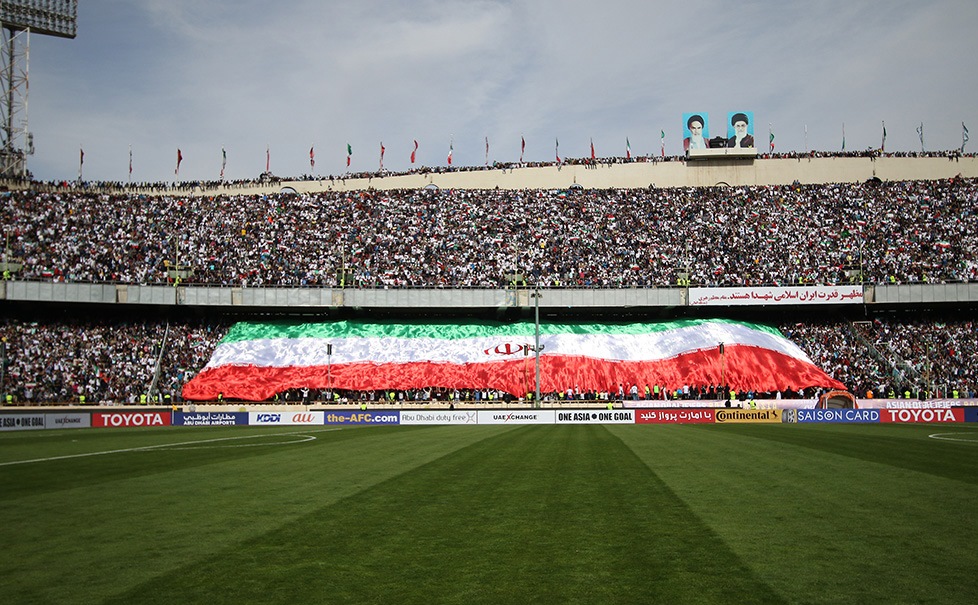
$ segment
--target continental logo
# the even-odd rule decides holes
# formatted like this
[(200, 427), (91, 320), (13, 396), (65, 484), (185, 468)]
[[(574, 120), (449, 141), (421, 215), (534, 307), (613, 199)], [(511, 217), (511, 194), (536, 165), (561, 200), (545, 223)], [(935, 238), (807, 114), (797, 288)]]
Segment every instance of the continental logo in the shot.
[(736, 409), (732, 410), (722, 409), (717, 409), (715, 416), (715, 423), (782, 423), (782, 410), (776, 409), (754, 410), (746, 410)]

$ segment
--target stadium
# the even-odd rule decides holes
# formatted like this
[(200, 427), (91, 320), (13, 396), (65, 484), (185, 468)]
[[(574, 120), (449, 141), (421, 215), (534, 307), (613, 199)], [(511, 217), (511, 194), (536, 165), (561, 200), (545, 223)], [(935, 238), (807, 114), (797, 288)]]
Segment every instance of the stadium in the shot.
[(35, 181), (10, 127), (5, 132), (0, 207), (4, 241), (0, 287), (0, 500), (6, 507), (0, 589), (9, 603), (511, 603), (963, 603), (974, 599), (977, 528), (967, 518), (978, 491), (978, 329), (978, 157), (962, 148), (938, 152), (776, 152), (754, 147), (753, 112), (729, 112), (730, 136), (688, 141), (683, 154), (595, 155), (495, 163), (477, 166), (448, 165), (393, 171), (375, 171), (224, 180), (167, 182), (86, 181), (79, 179)]

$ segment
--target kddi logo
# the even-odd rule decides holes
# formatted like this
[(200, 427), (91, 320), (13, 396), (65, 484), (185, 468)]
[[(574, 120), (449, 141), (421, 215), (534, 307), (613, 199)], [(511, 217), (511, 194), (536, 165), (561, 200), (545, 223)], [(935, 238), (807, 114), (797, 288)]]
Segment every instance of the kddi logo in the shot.
[(281, 422), (281, 414), (273, 413), (261, 413), (256, 416), (256, 421), (262, 423), (276, 423)]

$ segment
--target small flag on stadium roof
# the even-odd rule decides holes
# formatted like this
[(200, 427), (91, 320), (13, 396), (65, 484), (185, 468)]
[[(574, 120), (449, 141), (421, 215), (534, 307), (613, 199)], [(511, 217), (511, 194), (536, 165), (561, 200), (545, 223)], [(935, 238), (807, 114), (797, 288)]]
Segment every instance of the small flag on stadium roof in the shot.
[(452, 165), (453, 157), (453, 140), (450, 140), (450, 146), (447, 158), (447, 163), (450, 167)]
[(415, 140), (417, 139), (413, 140), (414, 145), (413, 149), (411, 153), (410, 160), (411, 164), (414, 164), (416, 160), (416, 153), (419, 147), (419, 144), (417, 140)]
[(182, 152), (178, 147), (177, 152), (177, 159), (175, 173), (178, 177), (179, 173), (180, 166), (183, 158), (182, 153)]
[(626, 159), (631, 159), (631, 152), (630, 143), (628, 137), (626, 137)]
[(352, 146), (348, 142), (347, 147), (347, 158), (346, 163), (348, 168), (351, 164), (352, 152)]
[(525, 144), (525, 139), (521, 134), (521, 145), (520, 164), (521, 162), (522, 164), (524, 155), (526, 143)]

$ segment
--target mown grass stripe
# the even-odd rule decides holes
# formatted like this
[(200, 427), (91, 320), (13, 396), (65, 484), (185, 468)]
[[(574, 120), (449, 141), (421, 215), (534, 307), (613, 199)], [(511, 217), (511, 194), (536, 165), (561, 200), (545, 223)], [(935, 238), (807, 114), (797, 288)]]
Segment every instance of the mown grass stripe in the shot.
[[(753, 574), (691, 510), (615, 436), (602, 426), (524, 427), (480, 441), (306, 516), (286, 526), (129, 591), (113, 602), (169, 603), (183, 601), (236, 603), (259, 600), (264, 603), (328, 602), (333, 603), (727, 603), (731, 602), (780, 603), (783, 599)], [(438, 435), (471, 428), (441, 427)]]
[(960, 425), (919, 425), (907, 424), (877, 425), (812, 424), (783, 427), (782, 431), (759, 425), (745, 425), (735, 428), (726, 428), (727, 433), (735, 431), (742, 436), (765, 440), (784, 445), (850, 457), (857, 461), (886, 465), (978, 485), (978, 473), (975, 466), (978, 442), (972, 441), (947, 441), (943, 445), (934, 443), (928, 436), (936, 432), (956, 431), (962, 435), (978, 436), (978, 426)]
[[(501, 426), (430, 436), (434, 429), (422, 427), (365, 427), (318, 433), (317, 441), (266, 448), (219, 448), (188, 450), (152, 450), (0, 468), (0, 494), (5, 509), (0, 552), (0, 593), (5, 603), (99, 603), (109, 596), (130, 590), (157, 576), (190, 566), (333, 503), (469, 444), (513, 428)], [(216, 427), (212, 428), (75, 430), (34, 440), (37, 455), (103, 450), (190, 440), (295, 433), (298, 427)], [(2, 433), (0, 443), (20, 441)], [(262, 602), (258, 597), (244, 601)]]
[[(974, 470), (978, 448), (928, 439), (934, 426), (835, 425), (734, 425), (702, 427), (690, 426), (657, 427), (651, 431), (633, 426), (610, 427), (724, 542), (761, 579), (795, 603), (969, 603), (978, 592), (978, 579), (973, 572), (978, 528), (967, 515), (978, 495), (978, 487), (955, 472), (950, 476), (888, 463), (889, 458), (901, 460), (908, 449), (917, 453), (925, 464), (937, 465), (961, 456)], [(868, 449), (876, 448), (873, 462), (852, 453), (864, 450), (854, 443), (865, 438)]]

